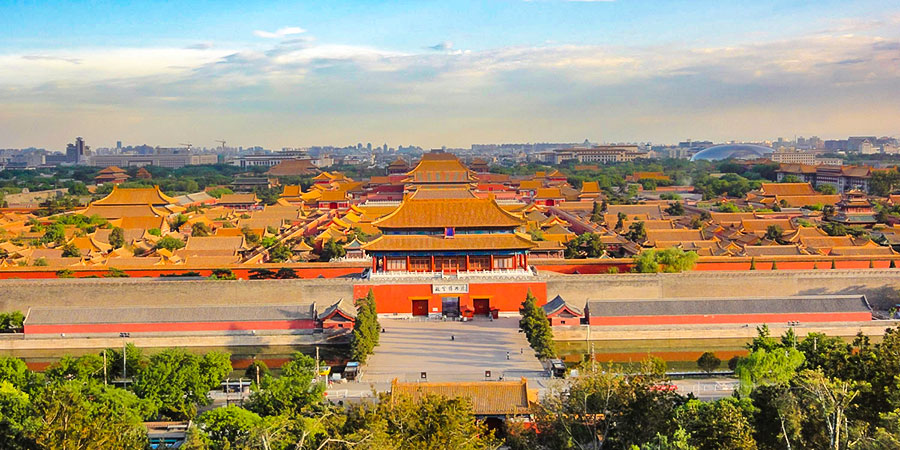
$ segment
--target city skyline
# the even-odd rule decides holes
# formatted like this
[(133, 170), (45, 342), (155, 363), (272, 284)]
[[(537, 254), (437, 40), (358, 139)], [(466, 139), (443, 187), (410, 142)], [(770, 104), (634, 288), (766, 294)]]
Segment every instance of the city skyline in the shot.
[(253, 2), (191, 2), (167, 6), (137, 1), (120, 4), (51, 2), (0, 6), (6, 24), (0, 30), (0, 99), (6, 107), (0, 113), (0, 147), (42, 147), (60, 150), (77, 135), (101, 147), (121, 141), (168, 146), (183, 142), (204, 143), (226, 138), (231, 146), (291, 147), (366, 142), (460, 147), (478, 143), (554, 141), (647, 141), (673, 143), (687, 138), (747, 141), (817, 135), (824, 139), (859, 134), (897, 135), (900, 131), (900, 7), (889, 2), (763, 2), (748, 6), (730, 2), (619, 2), (511, 1), (482, 4), (463, 2), (280, 4)]

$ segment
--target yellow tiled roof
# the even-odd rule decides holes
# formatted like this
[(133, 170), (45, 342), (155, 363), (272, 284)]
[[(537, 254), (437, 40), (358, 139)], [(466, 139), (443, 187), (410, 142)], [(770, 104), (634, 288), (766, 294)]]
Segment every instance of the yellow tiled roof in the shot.
[(473, 234), (457, 235), (451, 238), (446, 238), (442, 235), (384, 235), (366, 244), (363, 248), (368, 251), (417, 251), (440, 250), (505, 250), (528, 249), (534, 247), (533, 242), (516, 234)]
[(379, 228), (439, 228), (452, 227), (463, 228), (486, 227), (515, 227), (525, 224), (523, 220), (504, 210), (492, 199), (477, 199), (406, 200), (393, 212), (372, 223)]
[(520, 381), (455, 382), (441, 383), (413, 383), (393, 381), (391, 389), (391, 402), (397, 401), (405, 395), (417, 401), (427, 395), (434, 395), (447, 398), (465, 398), (472, 402), (474, 415), (513, 415), (528, 414), (530, 400), (526, 381), (523, 377)]
[(809, 183), (762, 183), (761, 188), (762, 193), (767, 196), (788, 196), (811, 195), (816, 195), (818, 194)]
[(102, 199), (92, 202), (91, 205), (148, 205), (164, 205), (172, 203), (176, 203), (176, 199), (165, 195), (156, 185), (152, 188), (119, 188), (115, 185), (111, 193)]

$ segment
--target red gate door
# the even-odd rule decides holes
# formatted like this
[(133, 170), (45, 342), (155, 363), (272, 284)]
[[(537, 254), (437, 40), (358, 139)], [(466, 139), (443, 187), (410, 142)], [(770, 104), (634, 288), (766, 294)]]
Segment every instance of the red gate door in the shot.
[(412, 312), (413, 316), (428, 316), (428, 300), (423, 299), (421, 300), (412, 300)]
[(475, 298), (474, 301), (474, 315), (486, 315), (490, 314), (490, 300), (485, 298)]

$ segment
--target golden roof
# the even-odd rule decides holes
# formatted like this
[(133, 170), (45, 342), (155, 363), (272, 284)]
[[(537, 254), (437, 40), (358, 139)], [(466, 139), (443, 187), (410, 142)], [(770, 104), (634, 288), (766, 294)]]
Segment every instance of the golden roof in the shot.
[(462, 164), (456, 156), (450, 153), (426, 153), (415, 167), (407, 173), (408, 177), (406, 181), (411, 182), (434, 182), (438, 183), (443, 182), (473, 182), (475, 179), (471, 171)]
[(178, 202), (175, 198), (165, 195), (156, 185), (152, 188), (120, 188), (114, 185), (112, 192), (102, 199), (92, 202), (90, 206), (125, 205), (150, 205), (159, 206)]
[(816, 195), (818, 194), (809, 183), (762, 183), (760, 189), (763, 195), (770, 196), (785, 196)]
[(533, 242), (516, 234), (509, 233), (507, 234), (469, 234), (457, 235), (451, 238), (446, 238), (442, 235), (384, 235), (364, 245), (363, 249), (367, 251), (440, 251), (483, 250), (522, 250), (529, 249), (535, 246)]
[(492, 199), (491, 198), (455, 199), (425, 200), (407, 199), (393, 212), (373, 222), (378, 228), (441, 228), (516, 227), (525, 223), (522, 219), (504, 210)]
[(535, 396), (529, 394), (525, 377), (518, 381), (453, 382), (439, 383), (399, 382), (394, 378), (391, 388), (391, 401), (396, 402), (404, 397), (408, 397), (417, 402), (426, 395), (435, 395), (447, 398), (466, 398), (472, 403), (474, 415), (512, 415), (529, 414), (529, 403), (535, 400)]

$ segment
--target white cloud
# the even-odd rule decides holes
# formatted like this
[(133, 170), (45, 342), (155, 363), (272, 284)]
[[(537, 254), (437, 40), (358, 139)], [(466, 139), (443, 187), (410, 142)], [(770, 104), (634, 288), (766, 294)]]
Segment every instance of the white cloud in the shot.
[(265, 31), (261, 30), (256, 30), (252, 33), (258, 37), (270, 39), (278, 39), (293, 35), (300, 34), (304, 33), (307, 30), (297, 27), (286, 27), (278, 29), (274, 32)]

